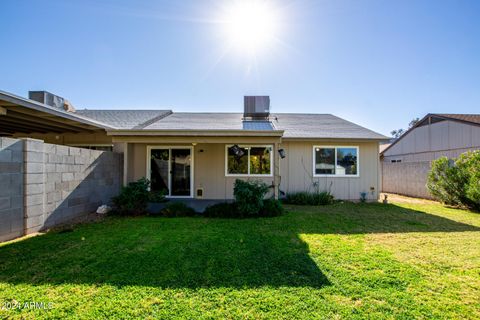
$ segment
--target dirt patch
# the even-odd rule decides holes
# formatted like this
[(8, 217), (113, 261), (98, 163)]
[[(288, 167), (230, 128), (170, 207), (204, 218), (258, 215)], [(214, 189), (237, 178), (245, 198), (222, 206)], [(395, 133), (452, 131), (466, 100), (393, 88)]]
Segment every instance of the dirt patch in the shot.
[(382, 202), (384, 198), (384, 194), (388, 196), (388, 201), (391, 202), (402, 203), (423, 204), (439, 204), (436, 201), (419, 198), (410, 197), (396, 194), (388, 193), (381, 193), (380, 196), (380, 200), (378, 201)]
[(93, 223), (101, 221), (105, 219), (106, 215), (104, 214), (97, 214), (96, 212), (92, 212), (92, 213), (78, 217), (61, 224), (60, 224), (43, 231), (58, 231), (66, 229), (66, 230), (71, 229), (75, 226), (79, 224)]

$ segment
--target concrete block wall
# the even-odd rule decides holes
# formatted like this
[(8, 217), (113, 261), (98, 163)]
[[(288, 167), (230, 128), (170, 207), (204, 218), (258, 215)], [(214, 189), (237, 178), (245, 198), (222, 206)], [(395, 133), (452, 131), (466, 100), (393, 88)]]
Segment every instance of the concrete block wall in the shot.
[[(19, 182), (20, 187), (11, 191), (5, 198), (5, 207), (7, 203), (20, 206), (22, 227), (20, 232), (16, 229), (4, 227), (4, 225), (18, 226), (17, 220), (8, 218), (13, 214), (1, 216), (0, 223), (3, 227), (0, 231), (0, 240), (4, 241), (21, 235), (36, 232), (68, 221), (94, 211), (99, 205), (109, 203), (112, 197), (118, 193), (122, 184), (123, 170), (123, 155), (115, 153), (85, 149), (45, 143), (41, 140), (27, 139), (18, 140), (5, 138), (0, 138), (2, 145), (8, 143), (15, 146), (15, 151), (2, 147), (0, 154), (0, 159), (9, 159), (9, 155), (18, 162), (13, 165), (0, 167), (1, 183), (7, 184), (5, 177), (9, 174), (9, 185)], [(13, 169), (21, 177), (20, 181), (11, 178)], [(2, 210), (2, 199), (0, 195), (0, 210)]]
[(23, 161), (23, 143), (21, 140), (6, 138), (0, 138), (0, 242), (15, 238), (24, 234), (23, 188), (24, 170)]
[(44, 150), (45, 145), (42, 140), (25, 139), (23, 147), (24, 153), (24, 196), (23, 200), (24, 204), (24, 233), (28, 234), (40, 231), (43, 228), (45, 208), (44, 201), (45, 196), (44, 192), (45, 176), (44, 168), (45, 166), (44, 162), (46, 156)]
[(428, 174), (431, 167), (431, 161), (425, 161), (423, 162), (402, 162), (398, 163), (382, 162), (382, 188), (384, 192), (399, 194), (418, 198), (433, 199), (426, 186)]

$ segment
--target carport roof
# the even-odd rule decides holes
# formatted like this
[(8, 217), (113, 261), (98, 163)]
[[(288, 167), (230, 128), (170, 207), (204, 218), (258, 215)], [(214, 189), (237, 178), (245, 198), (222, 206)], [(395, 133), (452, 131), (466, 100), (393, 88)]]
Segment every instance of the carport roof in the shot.
[(32, 100), (17, 96), (8, 92), (0, 91), (0, 134), (25, 133), (64, 133), (71, 132), (75, 133), (86, 132), (92, 132), (100, 130), (113, 129), (110, 125), (79, 115), (49, 106)]

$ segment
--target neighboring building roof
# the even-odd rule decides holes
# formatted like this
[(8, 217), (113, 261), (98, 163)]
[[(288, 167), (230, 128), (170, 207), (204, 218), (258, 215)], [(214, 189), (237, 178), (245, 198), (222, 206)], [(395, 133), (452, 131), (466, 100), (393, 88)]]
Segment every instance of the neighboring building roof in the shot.
[(116, 128), (121, 129), (141, 129), (155, 121), (159, 120), (173, 112), (170, 110), (93, 110), (85, 109), (83, 110), (78, 110), (74, 113), (100, 122), (107, 123)]
[(480, 114), (445, 114), (429, 113), (420, 120), (412, 127), (410, 128), (397, 139), (387, 147), (380, 151), (381, 156), (382, 155), (396, 144), (412, 131), (418, 127), (431, 124), (437, 122), (447, 120), (455, 121), (475, 125), (480, 125)]
[(474, 124), (480, 124), (480, 114), (429, 114), (432, 116), (436, 116), (441, 117), (446, 119), (457, 120), (464, 122), (468, 122)]

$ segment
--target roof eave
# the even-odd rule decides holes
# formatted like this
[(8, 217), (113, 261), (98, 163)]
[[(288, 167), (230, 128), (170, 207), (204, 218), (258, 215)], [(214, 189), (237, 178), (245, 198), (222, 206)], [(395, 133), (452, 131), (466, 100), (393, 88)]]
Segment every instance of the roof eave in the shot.
[(278, 137), (282, 137), (284, 132), (283, 130), (262, 131), (254, 130), (194, 130), (190, 129), (184, 130), (163, 130), (159, 129), (155, 130), (139, 130), (117, 129), (107, 130), (107, 135), (112, 136), (247, 136)]
[(284, 135), (283, 140), (286, 141), (292, 141), (309, 140), (307, 141), (316, 140), (338, 140), (359, 141), (375, 141), (379, 142), (388, 141), (391, 139), (387, 137), (382, 138), (378, 137), (379, 138), (349, 137), (289, 137), (285, 137)]

